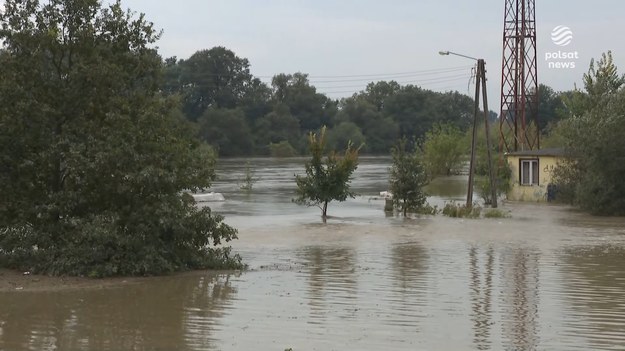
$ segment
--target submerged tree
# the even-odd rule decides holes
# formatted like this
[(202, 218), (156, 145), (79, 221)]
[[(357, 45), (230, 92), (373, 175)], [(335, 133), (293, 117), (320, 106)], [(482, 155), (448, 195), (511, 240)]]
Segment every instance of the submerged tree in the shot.
[(159, 89), (163, 64), (157, 52), (150, 47), (160, 35), (144, 17), (122, 10), (120, 0), (105, 8), (99, 0), (51, 0), (41, 4), (37, 1), (6, 0), (0, 16), (0, 40), (4, 49), (0, 54), (0, 150), (0, 265), (43, 273), (98, 276), (155, 274), (177, 270), (241, 265), (238, 256), (230, 257), (227, 249), (212, 247), (236, 238), (236, 230), (222, 223), (222, 217), (211, 213), (209, 208), (198, 210), (190, 197), (181, 195), (184, 189), (195, 190), (209, 187), (214, 177), (215, 153), (191, 137), (192, 131), (180, 114), (176, 102), (161, 95)]
[(333, 150), (328, 153), (324, 160), (326, 141), (326, 127), (322, 127), (319, 135), (311, 132), (308, 138), (310, 153), (312, 157), (305, 165), (306, 176), (296, 176), (297, 192), (297, 196), (294, 200), (296, 203), (309, 206), (317, 206), (321, 209), (324, 219), (327, 215), (327, 211), (328, 203), (332, 201), (344, 201), (349, 197), (354, 197), (354, 193), (350, 191), (349, 185), (351, 176), (358, 166), (358, 154), (360, 148), (356, 148), (349, 142), (342, 156)]
[(390, 190), (392, 194), (394, 207), (397, 208), (406, 216), (407, 212), (418, 212), (424, 205), (426, 201), (426, 195), (422, 188), (428, 184), (428, 178), (424, 168), (416, 152), (412, 151), (406, 149), (407, 140), (403, 137), (392, 149), (392, 165), (390, 169)]
[(438, 124), (425, 134), (425, 140), (423, 144), (423, 160), (430, 178), (438, 176), (447, 176), (451, 175), (453, 171), (459, 169), (463, 161), (462, 157), (466, 155), (467, 149), (463, 133), (456, 127), (450, 124)]

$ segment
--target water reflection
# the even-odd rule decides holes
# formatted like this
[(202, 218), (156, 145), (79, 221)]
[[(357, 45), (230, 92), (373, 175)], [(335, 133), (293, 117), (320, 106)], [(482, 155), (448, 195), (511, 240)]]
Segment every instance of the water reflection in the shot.
[(179, 349), (185, 345), (187, 350), (204, 350), (213, 348), (213, 334), (236, 292), (229, 282), (229, 275), (201, 275), (152, 279), (141, 283), (126, 285), (120, 288), (42, 293), (0, 293), (0, 299), (3, 303), (0, 313), (0, 349), (7, 350), (116, 350)]
[(450, 176), (448, 177), (439, 177), (430, 182), (425, 189), (427, 194), (444, 198), (448, 200), (461, 200), (466, 199), (467, 187), (467, 176)]
[(493, 324), (492, 307), (493, 279), (494, 251), (492, 247), (488, 248), (484, 255), (480, 255), (479, 248), (472, 246), (469, 250), (470, 276), (470, 281), (471, 319), (473, 323), (474, 341), (475, 347), (479, 350), (489, 350), (491, 347), (491, 329)]
[(575, 247), (564, 250), (564, 264), (561, 268), (567, 277), (564, 281), (569, 307), (566, 311), (565, 322), (575, 332), (572, 336), (584, 338), (591, 349), (625, 349), (625, 270), (625, 247), (605, 244), (592, 247)]
[(539, 282), (538, 253), (527, 247), (516, 248), (504, 250), (501, 256), (502, 264), (502, 273), (501, 302), (504, 315), (502, 326), (502, 332), (505, 338), (504, 345), (506, 349), (521, 350), (535, 350), (539, 342), (538, 317), (539, 294), (538, 296)]
[(389, 302), (388, 306), (391, 317), (389, 322), (397, 325), (414, 327), (417, 331), (421, 320), (420, 316), (423, 316), (423, 308), (427, 303), (425, 298), (425, 294), (428, 290), (427, 261), (428, 260), (427, 253), (423, 246), (417, 243), (401, 243), (393, 246), (391, 250), (391, 258), (389, 270), (391, 271), (392, 287), (385, 287), (388, 296)]
[(310, 246), (303, 249), (298, 256), (303, 260), (303, 264), (308, 268), (304, 271), (309, 275), (307, 280), (309, 285), (307, 292), (309, 296), (310, 318), (310, 323), (322, 323), (325, 319), (328, 310), (333, 311), (343, 318), (351, 318), (357, 310), (354, 306), (354, 301), (357, 295), (357, 283), (355, 275), (355, 253), (352, 249), (337, 247)]

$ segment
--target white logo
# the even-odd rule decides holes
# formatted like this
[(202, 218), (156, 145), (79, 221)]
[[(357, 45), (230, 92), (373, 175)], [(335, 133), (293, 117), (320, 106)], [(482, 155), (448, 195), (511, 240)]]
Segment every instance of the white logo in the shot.
[(566, 46), (570, 44), (573, 38), (573, 33), (570, 28), (562, 25), (559, 25), (554, 28), (551, 33), (551, 38), (554, 44), (561, 46)]

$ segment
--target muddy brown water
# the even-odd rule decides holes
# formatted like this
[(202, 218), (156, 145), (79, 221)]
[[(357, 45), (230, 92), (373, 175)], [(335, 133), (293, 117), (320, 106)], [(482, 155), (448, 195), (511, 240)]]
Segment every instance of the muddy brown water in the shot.
[[(353, 187), (362, 195), (346, 203), (329, 207), (333, 218), (323, 224), (316, 209), (304, 209), (290, 203), (292, 186), (289, 182), (300, 161), (253, 160), (260, 178), (251, 194), (241, 193), (235, 185), (244, 164), (240, 159), (221, 163), (221, 179), (213, 189), (224, 193), (229, 201), (212, 207), (240, 229), (240, 239), (232, 245), (250, 263), (250, 272), (201, 272), (146, 279), (96, 288), (0, 292), (0, 350), (283, 350), (287, 348), (299, 350), (625, 350), (625, 218), (595, 218), (562, 206), (510, 203), (503, 207), (512, 213), (512, 218), (470, 220), (452, 219), (440, 216), (408, 219), (384, 216), (381, 201), (370, 198), (385, 187), (387, 159), (365, 159)], [(434, 186), (433, 204), (464, 197), (463, 177), (451, 177)]]

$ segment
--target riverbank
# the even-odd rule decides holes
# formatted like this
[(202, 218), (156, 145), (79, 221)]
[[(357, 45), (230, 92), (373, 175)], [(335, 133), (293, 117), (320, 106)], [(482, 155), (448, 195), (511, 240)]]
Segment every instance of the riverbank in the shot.
[(60, 277), (41, 275), (35, 275), (28, 272), (24, 272), (5, 269), (0, 269), (0, 292), (25, 291), (35, 292), (48, 291), (60, 291), (74, 289), (98, 289), (123, 285), (136, 282), (146, 278), (117, 278), (95, 279), (80, 277)]

